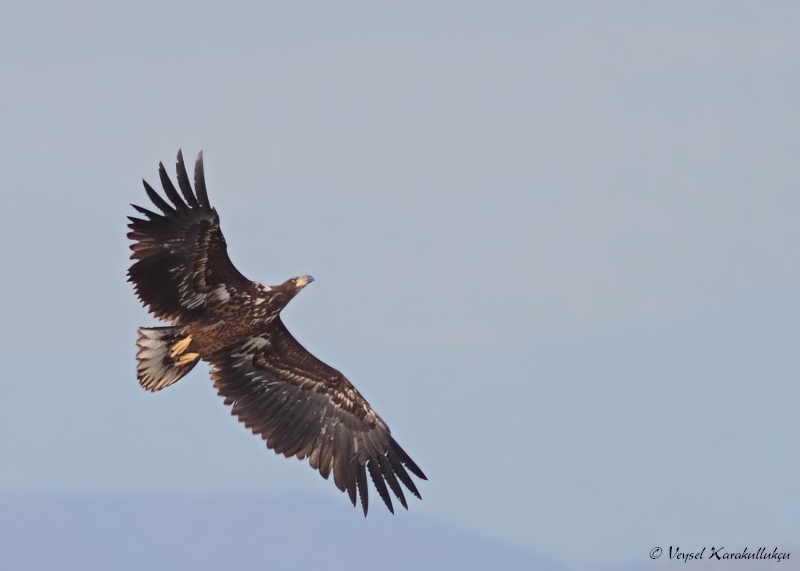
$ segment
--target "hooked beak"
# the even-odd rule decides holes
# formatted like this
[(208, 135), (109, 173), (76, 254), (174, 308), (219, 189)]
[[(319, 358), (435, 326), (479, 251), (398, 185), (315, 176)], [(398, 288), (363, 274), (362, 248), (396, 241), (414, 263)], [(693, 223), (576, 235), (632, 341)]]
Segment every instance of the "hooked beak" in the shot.
[(303, 288), (310, 283), (314, 281), (313, 277), (309, 275), (304, 275), (306, 276), (302, 276), (294, 278), (295, 286), (299, 289)]

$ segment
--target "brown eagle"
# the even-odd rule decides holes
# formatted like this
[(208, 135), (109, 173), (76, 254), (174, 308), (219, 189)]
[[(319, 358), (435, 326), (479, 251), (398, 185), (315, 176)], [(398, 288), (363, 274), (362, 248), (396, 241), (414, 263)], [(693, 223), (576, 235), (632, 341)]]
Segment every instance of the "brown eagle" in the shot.
[(428, 479), (392, 436), (389, 428), (352, 384), (338, 371), (314, 357), (290, 333), (280, 319), (280, 312), (313, 278), (309, 276), (294, 277), (277, 286), (265, 286), (244, 277), (230, 261), (216, 210), (209, 203), (204, 177), (202, 151), (196, 160), (193, 191), (180, 150), (177, 156), (178, 193), (161, 163), (158, 171), (167, 202), (144, 180), (145, 192), (161, 214), (132, 204), (144, 218), (129, 217), (132, 265), (127, 275), (141, 301), (155, 317), (172, 323), (167, 327), (138, 329), (137, 377), (147, 391), (158, 391), (178, 381), (202, 359), (209, 363), (215, 388), (243, 424), (264, 439), (268, 448), (287, 457), (305, 458), (326, 480), (332, 472), (338, 490), (346, 491), (355, 507), (357, 492), (365, 515), (368, 510), (367, 472), (388, 509), (394, 514), (389, 488), (407, 510), (407, 504), (400, 482), (417, 498), (421, 497), (408, 471), (422, 479)]

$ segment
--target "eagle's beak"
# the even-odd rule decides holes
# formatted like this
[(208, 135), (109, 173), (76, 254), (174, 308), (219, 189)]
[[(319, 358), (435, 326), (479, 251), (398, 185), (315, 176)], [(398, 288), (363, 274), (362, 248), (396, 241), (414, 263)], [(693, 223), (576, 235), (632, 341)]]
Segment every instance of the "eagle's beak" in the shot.
[(306, 275), (295, 278), (295, 284), (298, 289), (302, 288), (315, 280), (311, 275)]

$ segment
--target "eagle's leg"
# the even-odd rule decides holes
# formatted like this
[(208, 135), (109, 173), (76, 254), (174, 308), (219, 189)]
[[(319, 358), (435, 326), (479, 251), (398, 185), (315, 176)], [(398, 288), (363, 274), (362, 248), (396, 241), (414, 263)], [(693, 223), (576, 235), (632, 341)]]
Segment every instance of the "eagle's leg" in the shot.
[(192, 339), (192, 335), (188, 335), (173, 345), (170, 353), (170, 357), (174, 359), (176, 357), (184, 353), (191, 343)]

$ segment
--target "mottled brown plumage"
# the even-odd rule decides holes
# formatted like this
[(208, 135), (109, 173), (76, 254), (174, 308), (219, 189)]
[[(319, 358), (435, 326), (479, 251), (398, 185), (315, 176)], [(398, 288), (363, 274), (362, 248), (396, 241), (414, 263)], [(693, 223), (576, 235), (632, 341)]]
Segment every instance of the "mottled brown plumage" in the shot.
[(155, 392), (179, 380), (201, 360), (209, 362), (214, 386), (239, 419), (277, 453), (306, 459), (326, 480), (332, 472), (336, 487), (347, 492), (354, 506), (359, 495), (365, 516), (368, 508), (367, 473), (389, 510), (393, 512), (389, 488), (405, 508), (407, 504), (400, 482), (419, 499), (419, 493), (408, 472), (424, 480), (425, 475), (392, 437), (388, 427), (346, 377), (305, 350), (280, 320), (280, 310), (313, 279), (309, 276), (295, 277), (277, 286), (263, 286), (244, 277), (230, 262), (216, 210), (210, 206), (205, 186), (202, 153), (197, 157), (193, 191), (180, 151), (177, 158), (178, 191), (160, 163), (159, 174), (166, 200), (144, 181), (146, 193), (161, 214), (133, 205), (143, 218), (130, 217), (131, 258), (135, 261), (127, 273), (141, 302), (158, 318), (172, 323), (170, 327), (139, 328), (137, 376), (145, 389)]

